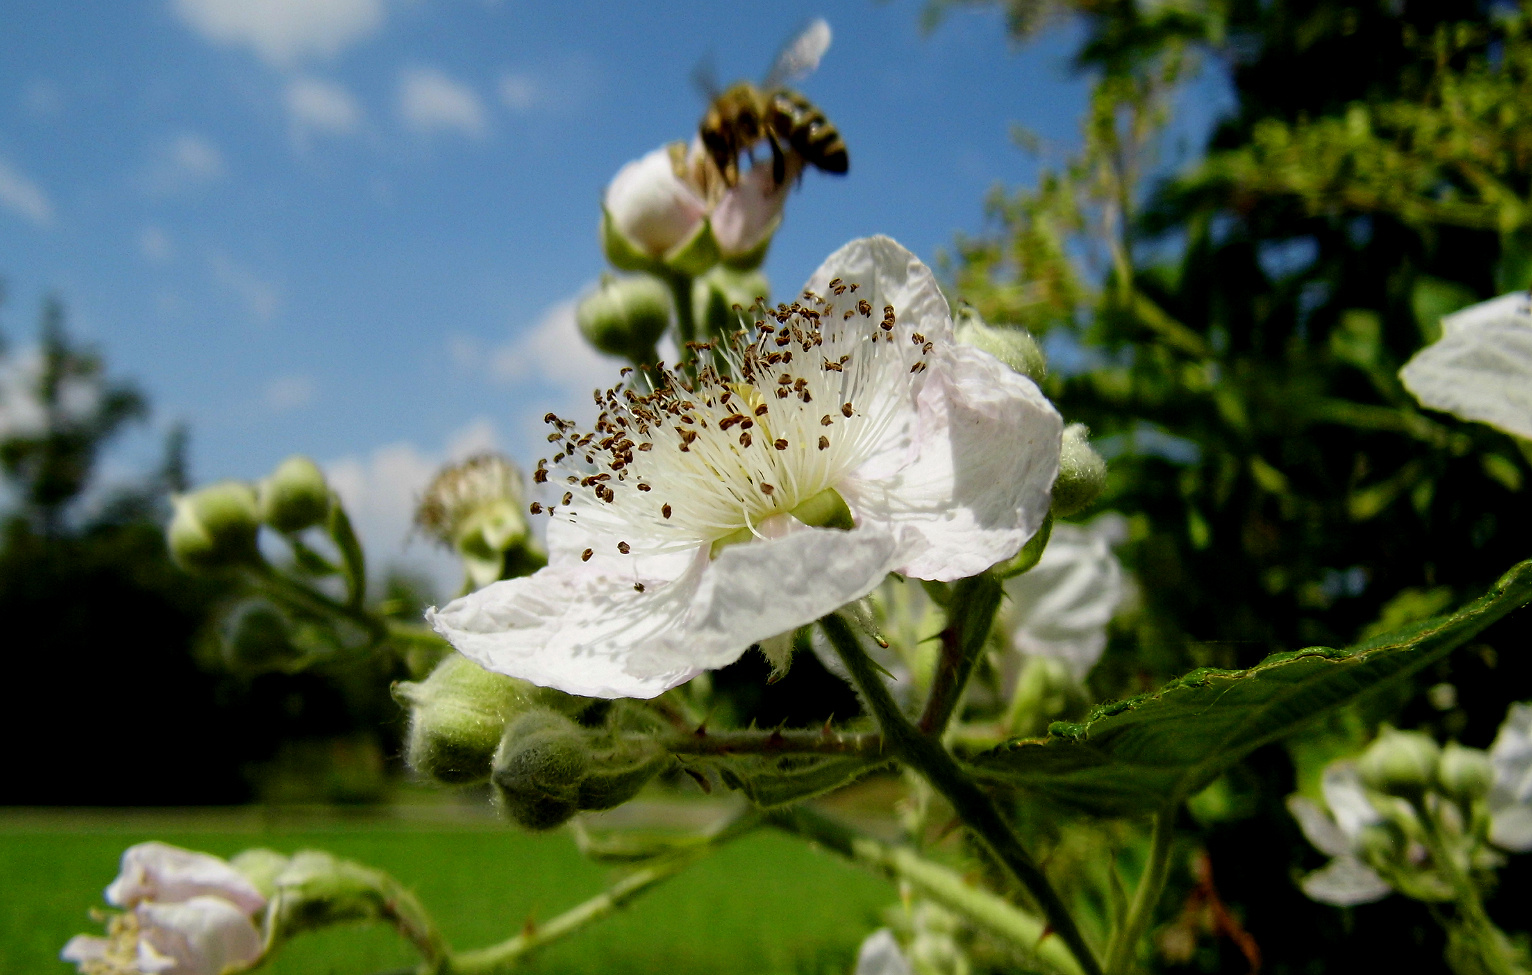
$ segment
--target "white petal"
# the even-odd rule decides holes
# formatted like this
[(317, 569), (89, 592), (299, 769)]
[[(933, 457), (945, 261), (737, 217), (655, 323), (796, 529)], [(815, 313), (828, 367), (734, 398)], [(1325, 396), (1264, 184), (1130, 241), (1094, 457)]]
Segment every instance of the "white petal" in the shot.
[(1121, 534), (1121, 515), (1100, 517), (1089, 526), (1057, 523), (1039, 565), (1005, 583), (1009, 603), (1005, 614), (1012, 633), (1012, 646), (1021, 653), (1048, 656), (1065, 661), (1076, 680), (1083, 679), (1099, 658), (1107, 642), (1106, 627), (1126, 596), (1127, 585), (1121, 564), (1112, 552), (1109, 540)]
[(700, 197), (676, 175), (668, 147), (661, 147), (624, 166), (613, 179), (606, 192), (605, 206), (618, 230), (653, 256), (660, 256), (691, 236), (702, 222), (707, 209)]
[(158, 842), (149, 842), (133, 846), (123, 853), (119, 875), (105, 891), (107, 902), (123, 907), (131, 907), (145, 900), (175, 902), (206, 894), (220, 897), (252, 915), (265, 907), (265, 899), (254, 886), (224, 860), (208, 854), (187, 850)]
[(897, 553), (912, 545), (875, 529), (848, 531), (802, 528), (783, 537), (732, 545), (711, 560), (701, 550), (679, 578), (646, 580), (644, 593), (633, 590), (634, 579), (584, 567), (549, 567), (530, 577), (499, 582), (427, 615), (433, 626), (467, 656), (491, 670), (584, 696), (650, 698), (689, 679), (705, 668), (726, 666), (756, 642), (808, 623), (869, 592), (886, 576)]
[(892, 530), (914, 528), (925, 544), (923, 552), (912, 552), (897, 571), (916, 578), (950, 581), (971, 576), (1012, 555), (1038, 530), (1050, 507), (1052, 485), (1057, 475), (1062, 431), (1062, 418), (1034, 383), (975, 348), (949, 345), (940, 349), (931, 380), (920, 392), (916, 460), (891, 476), (872, 480), (864, 470), (837, 488), (861, 521), (887, 525)]
[(910, 963), (901, 950), (890, 929), (882, 928), (869, 935), (859, 948), (854, 975), (913, 975), (913, 970)]
[(149, 972), (151, 964), (158, 968), (160, 959), (173, 959), (177, 964), (172, 968), (162, 968), (180, 975), (219, 975), (229, 969), (246, 967), (260, 957), (263, 944), (261, 933), (244, 913), (228, 901), (215, 896), (198, 896), (180, 903), (164, 904), (144, 902), (135, 910), (140, 926), (140, 967)]
[(796, 174), (790, 170), (779, 184), (774, 178), (771, 163), (753, 165), (741, 178), (736, 186), (725, 192), (711, 214), (712, 230), (722, 253), (728, 255), (744, 253), (754, 248), (777, 223)]
[(1417, 353), (1399, 373), (1403, 383), (1423, 405), (1467, 419), (1483, 422), (1523, 438), (1532, 438), (1532, 316), (1528, 312), (1528, 294), (1519, 292), (1477, 305), (1443, 319), (1444, 337)]
[(1353, 853), (1352, 838), (1343, 832), (1332, 818), (1314, 802), (1300, 795), (1292, 795), (1287, 798), (1287, 808), (1299, 825), (1304, 835), (1317, 850), (1331, 857), (1347, 856)]
[(1355, 764), (1349, 761), (1340, 761), (1327, 766), (1322, 776), (1321, 788), (1326, 803), (1338, 827), (1344, 835), (1354, 840), (1366, 826), (1381, 822), (1383, 818), (1369, 800), (1361, 783)]
[(82, 966), (86, 963), (104, 959), (112, 945), (111, 941), (102, 937), (85, 935), (76, 935), (66, 943), (60, 954), (62, 960)]
[(1391, 893), (1393, 889), (1376, 873), (1355, 857), (1336, 857), (1325, 867), (1308, 875), (1301, 883), (1304, 893), (1313, 900), (1338, 906), (1350, 906), (1377, 901)]
[(1504, 797), (1507, 801), (1522, 804), (1532, 804), (1532, 704), (1518, 703), (1512, 705), (1489, 751), (1489, 756), (1494, 769), (1494, 792)]
[(1515, 805), (1496, 807), (1492, 798), (1489, 837), (1490, 841), (1502, 849), (1514, 852), (1525, 852), (1532, 851), (1532, 808), (1525, 805)]
[[(889, 237), (879, 235), (851, 241), (832, 254), (809, 279), (804, 288), (847, 308), (858, 299), (866, 299), (873, 307), (874, 318), (881, 316), (884, 306), (893, 306), (899, 321), (915, 324), (917, 330), (939, 346), (952, 340), (952, 329), (949, 306), (930, 269), (919, 258)], [(838, 278), (860, 286), (856, 293), (837, 298), (833, 297), (830, 282)]]

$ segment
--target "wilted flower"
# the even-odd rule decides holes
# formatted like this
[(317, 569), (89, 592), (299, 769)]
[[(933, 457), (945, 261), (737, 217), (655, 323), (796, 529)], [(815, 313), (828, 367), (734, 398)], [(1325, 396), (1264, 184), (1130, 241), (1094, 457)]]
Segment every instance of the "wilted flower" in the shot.
[(679, 141), (660, 148), (624, 166), (609, 185), (604, 200), (605, 215), (613, 229), (634, 252), (651, 260), (663, 260), (685, 249), (699, 233), (710, 232), (719, 252), (725, 259), (747, 254), (763, 243), (774, 230), (801, 162), (790, 156), (788, 176), (778, 183), (768, 163), (754, 166), (730, 188), (699, 141), (688, 147)]
[(728, 377), (705, 365), (694, 380), (660, 369), (645, 389), (617, 388), (600, 397), (604, 411), (591, 433), (549, 414), (558, 454), (534, 476), (560, 494), (549, 528), (550, 566), (530, 578), (500, 582), (429, 614), (434, 627), (466, 655), (494, 671), (590, 697), (652, 697), (710, 667), (726, 666), (751, 645), (808, 623), (873, 590), (890, 570), (921, 579), (957, 580), (1013, 555), (1042, 524), (1058, 463), (1062, 420), (1033, 383), (977, 349), (953, 343), (947, 305), (929, 269), (891, 239), (877, 237), (854, 241), (833, 255), (809, 281), (803, 299), (712, 352), (731, 363)]
[(484, 586), (498, 578), (504, 566), (504, 553), (529, 539), (529, 529), (524, 511), (526, 493), (522, 473), (511, 461), (494, 453), (481, 453), (441, 470), (422, 495), (414, 519), (417, 529), (458, 552), (464, 561), (470, 587)]
[(1528, 292), (1516, 292), (1472, 306), (1442, 319), (1442, 337), (1416, 354), (1399, 372), (1403, 383), (1423, 405), (1467, 419), (1482, 422), (1519, 437), (1532, 439), (1532, 306)]
[(60, 956), (76, 964), (84, 975), (213, 975), (250, 968), (263, 954), (263, 938), (253, 918), (265, 909), (266, 898), (241, 874), (220, 858), (155, 842), (132, 846), (123, 855), (120, 874), (105, 891), (106, 900), (124, 912), (108, 916), (107, 937), (80, 935), (69, 940)]
[(1129, 582), (1111, 547), (1126, 538), (1126, 521), (1120, 514), (1108, 513), (1085, 525), (1056, 523), (1040, 561), (1034, 568), (1007, 581), (1004, 623), (1012, 648), (1024, 656), (1042, 656), (1063, 660), (1075, 681), (1082, 681), (1100, 657), (1107, 643), (1106, 627), (1129, 593)]

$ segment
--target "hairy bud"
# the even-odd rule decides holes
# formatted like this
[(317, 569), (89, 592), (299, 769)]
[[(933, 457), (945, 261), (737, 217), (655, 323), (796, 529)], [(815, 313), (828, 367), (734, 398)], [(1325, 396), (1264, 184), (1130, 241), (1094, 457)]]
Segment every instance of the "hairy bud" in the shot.
[(580, 809), (580, 789), (586, 778), (591, 759), (589, 733), (566, 716), (550, 709), (540, 708), (521, 714), (507, 728), (494, 757), (492, 779), (498, 804), (507, 816), (525, 828), (539, 831), (554, 828), (569, 820)]
[(517, 714), (526, 709), (541, 690), (522, 681), (489, 671), (459, 654), (451, 652), (423, 682), (401, 682), (394, 686), (395, 697), (410, 707), (410, 723), (405, 752), (406, 761), (414, 769), (445, 784), (467, 784), (487, 780), (506, 725)]
[(1095, 501), (1105, 487), (1107, 469), (1106, 462), (1088, 443), (1089, 430), (1082, 424), (1075, 423), (1066, 427), (1063, 433), (1059, 472), (1053, 488), (1052, 513), (1058, 517), (1067, 517), (1082, 510)]
[(328, 515), (331, 502), (330, 490), (322, 472), (314, 461), (302, 455), (294, 455), (284, 460), (258, 487), (259, 516), (264, 523), (280, 532), (295, 533), (324, 522)]
[(1458, 802), (1471, 803), (1488, 795), (1494, 782), (1495, 774), (1494, 766), (1487, 752), (1466, 747), (1453, 742), (1443, 747), (1436, 773), (1437, 783), (1444, 794)]
[(204, 571), (259, 564), (261, 559), (257, 545), (259, 522), (256, 493), (247, 483), (233, 481), (224, 481), (173, 498), (174, 511), (167, 533), (169, 549), (176, 562), (187, 570)]
[(1441, 750), (1434, 740), (1422, 733), (1386, 729), (1358, 760), (1358, 771), (1363, 785), (1377, 792), (1408, 799), (1418, 799), (1435, 783)]
[(621, 278), (606, 277), (595, 291), (585, 296), (576, 307), (576, 320), (581, 333), (590, 344), (603, 353), (627, 358), (636, 363), (652, 362), (655, 355), (655, 344), (670, 324), (672, 303), (669, 291), (662, 282), (648, 275), (635, 275)]
[(264, 600), (251, 600), (240, 606), (227, 622), (222, 645), (222, 654), (226, 664), (235, 671), (265, 672), (285, 669), (301, 660), (304, 654), (294, 643), (291, 623), (286, 615), (276, 606)]
[(1016, 372), (1026, 376), (1039, 383), (1046, 374), (1047, 369), (1045, 356), (1035, 339), (1026, 329), (1018, 327), (997, 327), (989, 325), (970, 307), (965, 305), (958, 308), (954, 314), (955, 338), (960, 343), (970, 345), (993, 356)]

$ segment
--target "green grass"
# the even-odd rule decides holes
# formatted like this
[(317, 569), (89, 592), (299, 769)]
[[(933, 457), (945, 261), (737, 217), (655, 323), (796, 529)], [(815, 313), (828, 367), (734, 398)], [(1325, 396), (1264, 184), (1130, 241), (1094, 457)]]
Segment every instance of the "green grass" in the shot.
[[(67, 937), (93, 928), (86, 911), (101, 904), (101, 889), (113, 878), (123, 848), (150, 838), (226, 856), (256, 845), (287, 852), (316, 847), (384, 869), (415, 889), (455, 947), (480, 947), (516, 933), (528, 918), (545, 920), (604, 889), (617, 874), (584, 859), (564, 832), (536, 837), (502, 827), (384, 822), (370, 819), (264, 823), (254, 814), (179, 814), (156, 817), (106, 812), (67, 816), (0, 814), (0, 973), (68, 973), (72, 968), (56, 959)], [(896, 898), (892, 887), (787, 837), (765, 831), (739, 840), (615, 914), (532, 957), (525, 970), (538, 973), (662, 973), (670, 975), (848, 972), (859, 940), (875, 925), (878, 911)], [(408, 965), (414, 957), (387, 927), (354, 926), (300, 936), (262, 971), (287, 975), (365, 975)]]

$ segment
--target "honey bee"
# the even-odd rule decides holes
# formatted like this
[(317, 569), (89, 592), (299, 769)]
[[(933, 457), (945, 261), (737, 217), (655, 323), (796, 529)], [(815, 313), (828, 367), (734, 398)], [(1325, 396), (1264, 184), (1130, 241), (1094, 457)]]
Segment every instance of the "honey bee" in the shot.
[(788, 153), (825, 172), (844, 175), (849, 169), (849, 157), (843, 138), (824, 113), (801, 94), (785, 87), (785, 83), (813, 72), (831, 43), (830, 25), (821, 18), (813, 21), (783, 47), (762, 85), (741, 81), (720, 93), (701, 73), (698, 80), (712, 99), (699, 127), (700, 140), (728, 186), (736, 185), (739, 178), (739, 155), (749, 152), (764, 139), (771, 149), (773, 180), (780, 185), (787, 176)]

